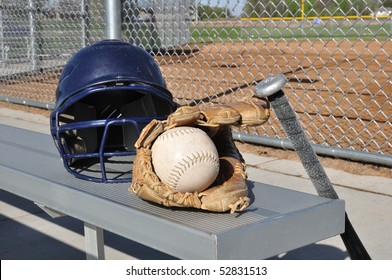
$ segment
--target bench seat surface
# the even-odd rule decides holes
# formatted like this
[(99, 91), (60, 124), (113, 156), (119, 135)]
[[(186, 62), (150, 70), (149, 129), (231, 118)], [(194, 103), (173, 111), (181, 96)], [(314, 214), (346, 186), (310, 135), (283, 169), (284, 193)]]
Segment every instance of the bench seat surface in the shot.
[(113, 184), (94, 183), (75, 178), (65, 170), (50, 135), (35, 132), (0, 124), (0, 188), (107, 230), (180, 258), (189, 259), (264, 259), (342, 233), (344, 229), (344, 200), (332, 200), (305, 193), (256, 182), (248, 181), (250, 191), (251, 205), (245, 212), (237, 214), (219, 213), (211, 213), (195, 210), (163, 207), (141, 200), (128, 191), (129, 183)]

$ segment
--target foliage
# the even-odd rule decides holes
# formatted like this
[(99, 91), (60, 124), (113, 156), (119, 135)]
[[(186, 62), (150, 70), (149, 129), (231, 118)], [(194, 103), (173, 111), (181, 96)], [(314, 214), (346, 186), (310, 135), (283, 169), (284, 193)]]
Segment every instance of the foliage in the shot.
[(214, 7), (207, 5), (198, 5), (197, 16), (198, 14), (199, 19), (203, 20), (204, 19), (212, 19), (223, 18), (227, 18), (232, 16), (230, 9), (221, 7)]

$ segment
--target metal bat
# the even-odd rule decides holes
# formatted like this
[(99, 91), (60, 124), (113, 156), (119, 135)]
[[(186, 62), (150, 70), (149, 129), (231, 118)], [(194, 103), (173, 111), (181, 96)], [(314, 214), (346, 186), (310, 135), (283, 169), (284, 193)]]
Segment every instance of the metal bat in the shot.
[[(266, 78), (256, 85), (255, 96), (268, 99), (287, 136), (290, 140), (307, 173), (319, 196), (334, 199), (338, 198), (337, 194), (307, 137), (306, 137), (303, 129), (282, 89), (287, 81), (286, 77), (282, 74), (278, 75), (273, 75)], [(348, 217), (347, 212), (345, 212), (345, 232), (340, 235), (351, 259), (362, 260), (371, 260), (369, 255), (353, 227)]]

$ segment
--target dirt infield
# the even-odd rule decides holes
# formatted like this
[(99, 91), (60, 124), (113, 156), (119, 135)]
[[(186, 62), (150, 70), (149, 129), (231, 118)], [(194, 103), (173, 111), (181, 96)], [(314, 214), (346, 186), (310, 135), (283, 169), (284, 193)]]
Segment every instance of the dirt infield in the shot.
[[(390, 139), (392, 128), (390, 120), (392, 115), (392, 83), (390, 78), (392, 74), (392, 42), (334, 41), (294, 41), (220, 43), (206, 45), (196, 52), (170, 57), (157, 57), (169, 85), (179, 101), (184, 104), (204, 103), (224, 103), (251, 96), (257, 82), (271, 74), (285, 73), (289, 81), (285, 91), (313, 142), (333, 146), (391, 154), (392, 146)], [(258, 129), (256, 133), (272, 136), (284, 136), (276, 119), (271, 117), (270, 126)]]
[[(391, 117), (392, 113), (392, 83), (390, 78), (392, 74), (392, 41), (378, 42), (350, 41), (346, 40), (310, 41), (299, 41), (237, 42), (204, 44), (203, 46), (189, 46), (188, 52), (176, 52), (166, 55), (160, 55), (156, 57), (164, 74), (169, 88), (173, 93), (177, 101), (182, 104), (223, 103), (244, 98), (250, 98), (257, 82), (271, 74), (285, 73), (289, 81), (284, 90), (299, 116), (312, 142), (325, 145), (392, 154), (392, 145), (390, 137), (392, 133)], [(58, 82), (59, 73), (44, 73), (31, 76), (14, 76), (10, 79), (0, 81), (0, 95), (43, 102), (53, 103), (55, 89)], [(247, 132), (274, 137), (286, 137), (274, 115), (264, 127), (250, 128)]]

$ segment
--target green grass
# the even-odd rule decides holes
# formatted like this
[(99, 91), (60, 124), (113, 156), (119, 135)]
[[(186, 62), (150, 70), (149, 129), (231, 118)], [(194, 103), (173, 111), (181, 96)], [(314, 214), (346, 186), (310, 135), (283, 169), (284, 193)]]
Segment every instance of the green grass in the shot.
[(235, 41), (239, 40), (260, 39), (298, 39), (337, 38), (356, 39), (361, 38), (365, 40), (369, 40), (375, 38), (384, 40), (392, 37), (392, 20), (383, 24), (373, 25), (356, 24), (349, 26), (339, 26), (335, 25), (325, 26), (317, 26), (298, 28), (277, 28), (268, 27), (264, 28), (256, 27), (247, 27), (243, 28), (239, 27), (215, 27), (211, 28), (201, 27), (196, 27), (191, 30), (192, 38), (193, 42), (207, 42), (220, 40), (223, 41), (231, 40)]

